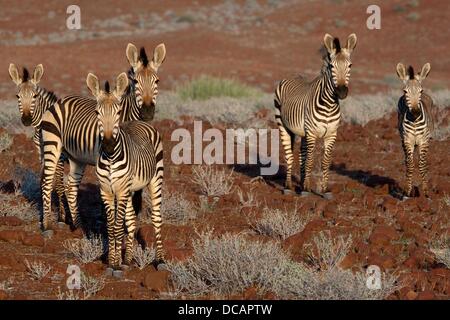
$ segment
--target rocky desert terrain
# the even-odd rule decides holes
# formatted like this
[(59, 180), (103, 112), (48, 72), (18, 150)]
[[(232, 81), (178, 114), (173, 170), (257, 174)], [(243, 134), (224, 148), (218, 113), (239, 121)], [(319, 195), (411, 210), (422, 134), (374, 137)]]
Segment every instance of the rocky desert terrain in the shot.
[[(435, 0), (385, 1), (381, 5), (381, 30), (368, 30), (366, 25), (368, 1), (336, 0), (304, 1), (238, 1), (136, 0), (131, 4), (121, 1), (80, 1), (81, 30), (68, 30), (66, 9), (72, 2), (55, 0), (38, 2), (0, 1), (0, 148), (0, 299), (409, 299), (450, 299), (450, 168), (448, 164), (450, 144), (450, 61), (448, 53), (449, 25), (447, 3)], [(163, 237), (167, 258), (167, 269), (159, 271), (152, 266), (154, 236), (145, 195), (137, 233), (134, 264), (119, 278), (105, 275), (105, 223), (94, 168), (88, 168), (79, 193), (80, 210), (84, 224), (83, 230), (71, 231), (68, 225), (52, 225), (53, 235), (45, 238), (39, 230), (40, 198), (38, 154), (31, 139), (32, 130), (22, 125), (15, 95), (17, 90), (7, 73), (9, 62), (32, 69), (41, 62), (45, 70), (41, 85), (62, 97), (71, 93), (88, 94), (85, 82), (87, 72), (93, 72), (102, 80), (111, 80), (129, 67), (124, 53), (128, 42), (145, 47), (149, 54), (158, 43), (164, 42), (167, 49), (166, 60), (158, 72), (160, 77), (156, 116), (153, 125), (163, 134), (165, 167), (163, 202)], [(353, 64), (349, 96), (342, 104), (343, 121), (339, 131), (330, 174), (331, 201), (316, 195), (305, 196), (282, 194), (285, 172), (283, 150), (279, 150), (280, 171), (273, 176), (260, 176), (260, 164), (237, 165), (176, 165), (171, 160), (171, 151), (178, 142), (171, 139), (173, 131), (182, 127), (193, 133), (194, 121), (202, 121), (203, 129), (216, 128), (223, 132), (228, 128), (276, 128), (273, 107), (273, 91), (279, 80), (299, 73), (311, 78), (319, 73), (321, 62), (318, 52), (325, 32), (344, 39), (354, 31), (359, 41), (352, 57)], [(417, 171), (415, 175), (416, 197), (403, 200), (401, 196), (405, 181), (404, 159), (397, 128), (396, 102), (403, 92), (394, 67), (400, 61), (418, 68), (430, 61), (432, 70), (423, 87), (435, 100), (437, 119), (429, 154), (430, 199), (422, 196)], [(216, 80), (229, 79), (245, 93), (240, 96), (183, 97), (182, 92), (205, 74)], [(77, 265), (83, 273), (80, 290), (69, 290), (66, 285), (68, 265)], [(369, 266), (378, 266), (382, 274), (380, 289), (368, 289), (366, 271)], [(321, 147), (316, 152), (313, 182), (319, 184)], [(294, 181), (298, 182), (299, 167), (296, 160)]]

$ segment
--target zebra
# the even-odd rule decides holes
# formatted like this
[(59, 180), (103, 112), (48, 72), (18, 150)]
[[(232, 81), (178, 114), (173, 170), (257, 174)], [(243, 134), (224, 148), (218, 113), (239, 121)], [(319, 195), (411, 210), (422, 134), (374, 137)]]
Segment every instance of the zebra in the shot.
[(406, 176), (406, 183), (405, 198), (413, 197), (413, 188), (412, 177), (414, 169), (414, 151), (416, 146), (418, 147), (419, 157), (419, 170), (422, 182), (422, 189), (425, 196), (429, 198), (427, 176), (428, 172), (427, 155), (429, 147), (429, 142), (434, 125), (433, 112), (433, 100), (428, 94), (423, 93), (422, 82), (428, 75), (431, 69), (430, 63), (426, 63), (422, 68), (420, 73), (415, 74), (413, 67), (409, 66), (407, 70), (402, 63), (398, 63), (396, 69), (398, 76), (403, 83), (403, 94), (399, 99), (397, 106), (398, 116), (398, 128), (400, 135), (405, 156)]
[(348, 87), (352, 63), (350, 57), (356, 45), (357, 39), (355, 34), (348, 35), (346, 47), (341, 47), (339, 39), (325, 33), (324, 39), (323, 56), (323, 66), (320, 75), (310, 82), (301, 76), (289, 79), (282, 80), (276, 88), (274, 101), (276, 122), (279, 128), (281, 141), (285, 154), (285, 158), (287, 165), (287, 172), (284, 193), (288, 194), (294, 192), (292, 181), (292, 168), (294, 160), (293, 151), (295, 136), (301, 136), (301, 148), (299, 160), (301, 169), (302, 195), (307, 195), (312, 192), (310, 180), (313, 162), (313, 155), (317, 138), (324, 138), (324, 154), (322, 162), (323, 177), (321, 187), (324, 198), (330, 198), (331, 194), (328, 190), (328, 179), (331, 157), (336, 138), (341, 115), (340, 112), (339, 99), (345, 99), (348, 93)]
[[(41, 140), (41, 123), (43, 114), (47, 110), (58, 100), (54, 93), (43, 88), (38, 85), (44, 73), (44, 68), (42, 64), (38, 64), (35, 68), (31, 78), (28, 70), (24, 68), (21, 76), (16, 65), (10, 62), (9, 69), (9, 74), (12, 80), (16, 85), (18, 89), (17, 97), (19, 109), (21, 116), (21, 122), (26, 126), (30, 126), (34, 127), (33, 141), (38, 151), (40, 163), (42, 163)], [(63, 201), (64, 191), (64, 157), (61, 157), (58, 162), (55, 177), (55, 190), (58, 196), (59, 206), (58, 221), (64, 221), (65, 213)]]
[(160, 134), (154, 127), (144, 121), (131, 121), (121, 124), (121, 97), (126, 89), (128, 81), (126, 73), (122, 73), (117, 77), (115, 90), (111, 92), (108, 81), (105, 85), (105, 89), (101, 91), (98, 78), (94, 74), (89, 73), (86, 81), (89, 89), (96, 100), (96, 112), (98, 116), (98, 128), (100, 135), (100, 155), (97, 161), (96, 172), (99, 181), (101, 197), (107, 211), (108, 253), (109, 271), (116, 275), (116, 270), (120, 269), (122, 257), (122, 246), (125, 226), (127, 232), (124, 262), (125, 266), (129, 265), (132, 259), (133, 243), (136, 226), (136, 215), (133, 205), (132, 194), (146, 188), (151, 198), (152, 208), (151, 220), (155, 229), (156, 241), (156, 260), (158, 264), (163, 263), (163, 251), (161, 233), (162, 218), (160, 213), (161, 201), (161, 191), (163, 179), (163, 148)]
[[(100, 138), (97, 126), (96, 101), (90, 98), (74, 95), (70, 95), (57, 102), (43, 115), (42, 130), (44, 157), (44, 168), (42, 181), (43, 219), (41, 227), (45, 233), (48, 228), (48, 217), (51, 203), (50, 188), (54, 178), (56, 162), (63, 150), (67, 153), (70, 167), (66, 190), (66, 196), (72, 220), (72, 228), (75, 229), (81, 226), (81, 221), (78, 213), (77, 196), (80, 183), (87, 165), (95, 166), (99, 154)], [(157, 74), (158, 69), (165, 59), (166, 49), (163, 43), (155, 47), (152, 61), (148, 60), (144, 47), (139, 52), (135, 46), (129, 43), (126, 50), (126, 55), (131, 68), (128, 73), (130, 80), (125, 94), (121, 100), (122, 111), (121, 116), (121, 121), (140, 120), (150, 121), (153, 116), (157, 93), (157, 85), (159, 81)]]

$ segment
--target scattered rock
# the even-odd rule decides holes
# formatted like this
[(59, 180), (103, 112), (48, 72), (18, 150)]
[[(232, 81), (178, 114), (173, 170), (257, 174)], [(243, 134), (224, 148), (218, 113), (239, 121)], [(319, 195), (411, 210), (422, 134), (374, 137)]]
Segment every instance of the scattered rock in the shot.
[(161, 271), (158, 271), (150, 272), (146, 274), (142, 283), (143, 286), (148, 289), (155, 292), (162, 292), (167, 291), (167, 287), (168, 279), (170, 272), (165, 270)]
[(43, 236), (39, 234), (29, 234), (25, 235), (22, 241), (23, 244), (27, 246), (36, 246), (43, 247), (45, 243)]
[(2, 300), (6, 300), (8, 297), (8, 293), (7, 295), (6, 291), (2, 290), (0, 290), (0, 301)]
[(12, 242), (21, 242), (25, 236), (26, 234), (24, 231), (20, 230), (4, 230), (0, 231), (0, 239), (1, 241)]

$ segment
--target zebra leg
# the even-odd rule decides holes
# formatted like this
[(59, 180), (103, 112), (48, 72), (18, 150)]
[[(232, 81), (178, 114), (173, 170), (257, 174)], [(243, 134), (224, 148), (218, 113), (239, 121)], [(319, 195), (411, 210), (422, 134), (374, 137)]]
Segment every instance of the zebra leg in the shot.
[(43, 151), (44, 158), (43, 165), (41, 172), (41, 187), (43, 207), (43, 212), (41, 228), (44, 232), (48, 229), (49, 225), (49, 220), (51, 216), (51, 198), (53, 187), (53, 183), (58, 161), (60, 157), (61, 153), (62, 147), (61, 141), (57, 140), (58, 141), (52, 141), (44, 142)]
[(116, 217), (114, 225), (115, 247), (116, 256), (115, 256), (114, 269), (119, 269), (122, 262), (122, 247), (125, 229), (125, 223), (124, 225), (126, 211), (128, 203), (131, 198), (128, 194), (124, 195), (116, 195), (117, 207)]
[(84, 172), (86, 164), (81, 163), (74, 161), (76, 160), (69, 159), (70, 169), (68, 179), (66, 196), (72, 220), (72, 224), (75, 229), (81, 226), (81, 220), (79, 216), (77, 201), (77, 197), (79, 188)]
[(304, 181), (303, 190), (307, 192), (312, 192), (310, 179), (313, 165), (313, 156), (315, 148), (316, 140), (315, 136), (310, 135), (306, 135), (306, 151), (305, 172), (305, 177)]
[(322, 193), (327, 193), (328, 191), (328, 186), (329, 170), (332, 158), (332, 154), (337, 135), (335, 132), (334, 134), (325, 138), (324, 143), (324, 154), (322, 162), (322, 169), (323, 175), (321, 189)]
[(107, 221), (107, 225), (108, 247), (108, 264), (111, 268), (115, 262), (116, 251), (115, 236), (114, 232), (115, 220), (115, 202), (114, 195), (108, 192), (108, 193), (103, 190), (100, 190), (102, 200), (105, 206), (106, 215)]
[(287, 168), (285, 186), (285, 192), (293, 191), (292, 178), (292, 169), (294, 160), (293, 151), (294, 141), (295, 135), (287, 131), (287, 129), (280, 124), (279, 126), (281, 141), (284, 150), (286, 165), (287, 163)]
[(406, 188), (405, 192), (407, 197), (411, 197), (413, 196), (412, 192), (413, 190), (412, 179), (414, 168), (414, 161), (413, 157), (414, 151), (414, 146), (408, 143), (404, 142), (403, 145), (405, 155), (406, 175)]
[(422, 182), (422, 189), (425, 196), (427, 197), (429, 196), (428, 191), (428, 178), (427, 180), (428, 173), (428, 169), (427, 156), (428, 150), (429, 144), (428, 146), (428, 141), (426, 141), (419, 146), (419, 171), (421, 176)]
[(125, 223), (127, 231), (126, 246), (125, 253), (124, 264), (129, 265), (130, 265), (133, 257), (133, 244), (136, 226), (136, 216), (132, 203), (132, 198), (130, 197), (127, 203), (126, 211), (125, 216)]
[(59, 205), (58, 222), (65, 222), (65, 212), (63, 199), (65, 191), (64, 184), (64, 159), (60, 158), (57, 164), (54, 184), (55, 182), (55, 189), (58, 196)]
[(156, 244), (156, 264), (164, 263), (164, 256), (161, 233), (162, 221), (160, 209), (161, 209), (162, 189), (162, 181), (163, 183), (162, 175), (158, 175), (152, 179), (148, 187), (148, 193), (150, 194), (152, 207), (151, 218), (155, 230)]

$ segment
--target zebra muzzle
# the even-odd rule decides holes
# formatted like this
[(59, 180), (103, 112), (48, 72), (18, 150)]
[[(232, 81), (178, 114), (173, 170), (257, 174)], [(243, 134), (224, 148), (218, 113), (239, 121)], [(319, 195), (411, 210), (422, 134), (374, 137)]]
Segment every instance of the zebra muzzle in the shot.
[(340, 85), (338, 86), (337, 86), (336, 90), (337, 96), (338, 94), (339, 99), (345, 99), (347, 97), (348, 93), (348, 87), (344, 85)]
[(23, 114), (21, 118), (21, 122), (26, 126), (30, 126), (32, 122), (32, 119), (30, 114)]

